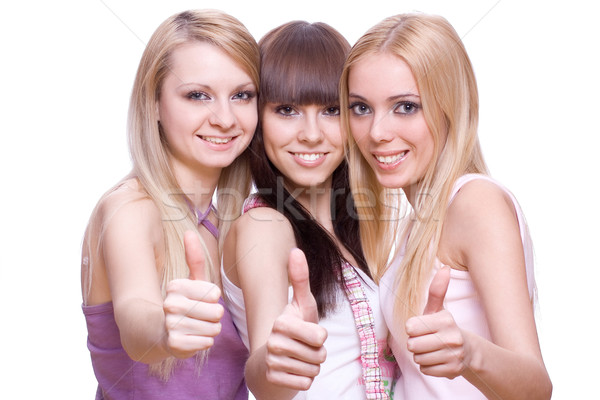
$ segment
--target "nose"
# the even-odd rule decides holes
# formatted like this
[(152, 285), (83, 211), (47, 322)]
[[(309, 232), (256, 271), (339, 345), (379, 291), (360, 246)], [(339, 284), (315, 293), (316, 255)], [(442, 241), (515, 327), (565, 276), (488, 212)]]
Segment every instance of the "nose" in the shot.
[(232, 109), (232, 105), (227, 101), (218, 101), (214, 103), (209, 105), (209, 123), (225, 131), (231, 129), (235, 125), (236, 121), (236, 116)]
[(372, 122), (369, 132), (371, 139), (377, 142), (388, 142), (392, 141), (393, 137), (393, 118), (390, 117), (390, 113), (382, 113), (384, 114), (374, 115)]
[(309, 114), (306, 114), (299, 132), (298, 136), (298, 140), (309, 143), (318, 143), (323, 140), (323, 133), (317, 116)]

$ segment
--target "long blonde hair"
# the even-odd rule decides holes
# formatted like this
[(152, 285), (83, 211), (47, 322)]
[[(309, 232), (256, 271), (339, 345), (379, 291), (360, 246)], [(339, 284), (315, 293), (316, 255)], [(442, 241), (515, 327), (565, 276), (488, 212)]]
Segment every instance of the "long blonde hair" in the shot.
[[(154, 200), (165, 220), (165, 229), (167, 248), (167, 260), (163, 284), (187, 272), (183, 256), (182, 239), (183, 232), (194, 227), (196, 222), (191, 213), (186, 213), (187, 219), (180, 221), (172, 221), (173, 210), (187, 210), (188, 208), (182, 196), (177, 196), (181, 191), (169, 164), (168, 154), (157, 121), (156, 104), (160, 98), (160, 91), (163, 82), (170, 70), (170, 56), (176, 48), (186, 43), (197, 41), (207, 42), (221, 49), (243, 68), (248, 74), (258, 89), (259, 85), (259, 52), (257, 43), (241, 22), (229, 15), (216, 10), (193, 10), (176, 14), (161, 24), (152, 36), (142, 56), (134, 84), (130, 105), (128, 128), (130, 150), (134, 166), (133, 172), (149, 195)], [(244, 153), (222, 171), (218, 186), (220, 239), (219, 244), (220, 249), (231, 223), (239, 214), (243, 200), (250, 189), (247, 154)], [(216, 274), (214, 269), (209, 276)]]
[[(190, 211), (170, 164), (167, 148), (158, 121), (157, 104), (160, 98), (161, 87), (170, 70), (171, 54), (181, 45), (197, 41), (210, 43), (223, 51), (242, 67), (258, 89), (260, 61), (258, 45), (253, 37), (241, 22), (229, 15), (217, 10), (190, 10), (173, 15), (162, 23), (152, 35), (142, 55), (136, 75), (129, 105), (128, 126), (129, 147), (133, 165), (131, 176), (137, 178), (147, 197), (153, 201), (161, 214), (165, 247), (165, 262), (162, 266), (161, 289), (164, 297), (166, 284), (173, 279), (188, 277), (189, 271), (186, 263), (183, 242), (184, 231), (197, 229), (196, 216)], [(234, 219), (240, 215), (243, 201), (250, 191), (250, 180), (247, 150), (229, 166), (223, 169), (218, 182), (217, 195), (219, 210), (219, 253), (221, 253), (223, 241)], [(98, 243), (84, 242), (84, 252), (95, 255), (100, 247), (103, 227), (89, 225), (88, 232), (99, 232)], [(167, 379), (172, 369), (174, 359), (168, 359), (151, 368)], [(207, 280), (217, 282), (219, 265), (212, 265), (207, 253), (206, 259), (210, 265), (205, 271)], [(92, 267), (89, 256), (87, 291), (84, 288), (84, 301), (91, 285)], [(107, 192), (99, 202), (113, 192), (114, 188)], [(97, 206), (90, 221), (95, 221), (94, 215), (99, 211)]]
[(410, 218), (399, 223), (403, 216), (400, 211), (407, 208), (399, 189), (387, 189), (380, 185), (368, 163), (349, 134), (349, 157), (351, 186), (355, 196), (360, 221), (361, 237), (367, 261), (375, 278), (379, 279), (385, 271), (391, 250), (403, 247), (400, 242), (407, 238), (404, 254), (396, 281), (396, 313), (405, 318), (419, 313), (422, 303), (424, 286), (433, 268), (449, 197), (456, 179), (466, 173), (487, 173), (477, 136), (478, 114), (478, 96), (475, 76), (468, 56), (460, 38), (448, 21), (441, 17), (423, 14), (402, 14), (385, 19), (371, 29), (354, 45), (346, 62), (341, 80), (341, 109), (344, 128), (351, 134), (348, 116), (348, 78), (352, 65), (371, 55), (384, 53), (396, 56), (409, 66), (418, 86), (426, 122), (434, 140), (434, 154), (440, 155), (429, 167), (420, 184), (416, 203)]

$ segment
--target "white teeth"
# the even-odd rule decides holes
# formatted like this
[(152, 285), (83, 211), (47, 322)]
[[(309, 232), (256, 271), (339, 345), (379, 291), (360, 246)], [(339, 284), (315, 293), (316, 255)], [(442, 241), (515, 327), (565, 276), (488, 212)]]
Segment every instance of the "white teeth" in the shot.
[(308, 161), (314, 161), (324, 156), (324, 153), (294, 153), (295, 156), (303, 160)]
[(375, 157), (378, 161), (379, 162), (385, 164), (391, 164), (396, 162), (402, 158), (406, 155), (407, 151), (394, 155), (390, 156), (375, 156)]
[(218, 144), (225, 144), (233, 140), (233, 137), (213, 137), (201, 136), (202, 139), (211, 143)]

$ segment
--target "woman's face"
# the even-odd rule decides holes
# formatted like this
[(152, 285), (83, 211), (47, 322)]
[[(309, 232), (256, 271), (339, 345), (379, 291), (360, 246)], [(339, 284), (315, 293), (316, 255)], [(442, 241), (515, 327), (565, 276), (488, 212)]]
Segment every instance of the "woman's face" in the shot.
[(429, 166), (433, 162), (435, 155), (434, 139), (425, 121), (420, 95), (417, 84), (409, 67), (402, 59), (391, 54), (379, 53), (364, 58), (351, 67), (348, 80), (349, 90), (349, 120), (353, 137), (364, 157), (370, 165), (381, 185), (390, 188), (402, 188), (410, 192), (411, 187), (422, 180)]
[(283, 175), (288, 190), (303, 189), (322, 186), (326, 188), (330, 187), (332, 174), (343, 160), (345, 139), (341, 133), (339, 113), (339, 105), (302, 105), (266, 103), (262, 112), (262, 128), (265, 151), (269, 159)]
[(161, 94), (157, 106), (160, 121), (175, 170), (202, 171), (219, 171), (232, 163), (245, 149), (253, 136), (257, 123), (257, 89), (249, 75), (232, 59), (216, 46), (202, 42), (193, 42), (178, 47), (171, 55), (171, 66), (161, 88)]

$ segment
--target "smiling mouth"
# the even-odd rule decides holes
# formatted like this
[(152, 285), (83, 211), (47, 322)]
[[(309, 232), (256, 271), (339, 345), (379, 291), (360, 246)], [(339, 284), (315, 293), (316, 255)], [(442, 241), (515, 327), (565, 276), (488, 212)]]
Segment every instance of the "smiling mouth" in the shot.
[(409, 151), (405, 151), (394, 155), (384, 156), (376, 155), (374, 156), (379, 163), (387, 165), (393, 164), (405, 157), (408, 152)]
[(294, 155), (295, 156), (305, 161), (315, 161), (319, 159), (324, 156), (325, 153), (293, 153)]
[(236, 137), (221, 137), (203, 136), (199, 136), (201, 139), (210, 143), (217, 144), (226, 144), (233, 140)]

